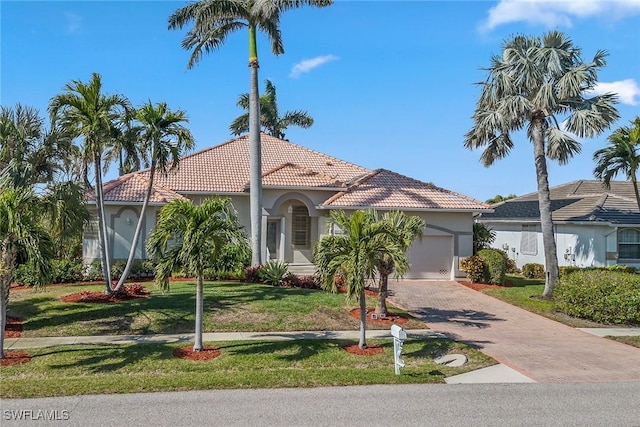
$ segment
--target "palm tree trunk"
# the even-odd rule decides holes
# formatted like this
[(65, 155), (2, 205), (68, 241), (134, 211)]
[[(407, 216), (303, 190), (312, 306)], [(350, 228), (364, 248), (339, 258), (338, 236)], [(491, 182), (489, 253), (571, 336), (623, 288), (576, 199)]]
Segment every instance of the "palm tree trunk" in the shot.
[(203, 350), (203, 277), (201, 273), (199, 273), (197, 278), (196, 291), (196, 300), (195, 323), (195, 338), (194, 342), (193, 351), (199, 351)]
[(249, 51), (250, 85), (249, 126), (250, 187), (250, 212), (251, 232), (252, 266), (258, 266), (262, 264), (262, 193), (261, 170), (261, 151), (258, 73), (259, 64), (258, 63), (256, 41), (256, 30), (255, 25), (249, 25)]
[(123, 287), (131, 269), (132, 264), (135, 257), (135, 253), (142, 228), (142, 226), (146, 212), (152, 189), (156, 166), (156, 162), (152, 160), (149, 176), (149, 180), (139, 218), (137, 224), (126, 265), (118, 282), (113, 292), (118, 292)]
[(0, 359), (4, 358), (4, 336), (7, 323), (7, 317), (9, 297), (11, 281), (13, 276), (13, 266), (15, 265), (16, 257), (14, 251), (7, 249), (9, 246), (9, 242), (4, 242), (5, 249), (0, 260)]
[(533, 125), (534, 129), (533, 133), (534, 153), (536, 172), (538, 184), (538, 195), (540, 218), (545, 260), (546, 279), (543, 293), (543, 297), (551, 298), (553, 294), (558, 276), (558, 263), (556, 245), (554, 234), (552, 218), (552, 213), (545, 150), (544, 138), (542, 125), (544, 117), (542, 112), (533, 117)]
[(366, 299), (365, 290), (361, 289), (359, 297), (360, 307), (360, 337), (358, 345), (360, 349), (366, 348), (366, 320), (367, 314)]
[(387, 313), (386, 299), (388, 295), (388, 280), (389, 274), (385, 272), (380, 272), (380, 277), (377, 302), (375, 313), (379, 316), (386, 317)]
[(639, 210), (640, 208), (640, 192), (639, 192), (637, 180), (635, 171), (633, 171), (633, 173), (631, 176), (631, 181), (632, 181), (636, 199)]
[(111, 268), (110, 263), (108, 237), (107, 236), (107, 230), (104, 206), (101, 167), (100, 153), (94, 154), (94, 166), (96, 177), (96, 184), (95, 188), (97, 211), (99, 227), (99, 246), (101, 254), (103, 274), (106, 284), (106, 293), (112, 293)]

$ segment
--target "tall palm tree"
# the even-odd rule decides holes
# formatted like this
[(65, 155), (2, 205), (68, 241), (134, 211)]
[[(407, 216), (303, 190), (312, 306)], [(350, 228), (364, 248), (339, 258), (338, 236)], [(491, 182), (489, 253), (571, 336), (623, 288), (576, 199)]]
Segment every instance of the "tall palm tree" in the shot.
[[(270, 80), (266, 79), (265, 95), (260, 96), (260, 124), (264, 128), (266, 133), (277, 138), (284, 139), (285, 135), (284, 131), (290, 126), (298, 126), (304, 128), (308, 128), (312, 126), (314, 122), (313, 118), (305, 111), (301, 110), (288, 111), (282, 116), (279, 114), (275, 87)], [(230, 126), (231, 134), (238, 135), (245, 133), (249, 130), (249, 113), (245, 113), (234, 120)], [(250, 101), (248, 92), (239, 96), (237, 106), (248, 111)]]
[(401, 252), (395, 254), (395, 258), (391, 256), (386, 252), (381, 253), (376, 265), (379, 276), (378, 298), (375, 313), (386, 317), (387, 313), (386, 299), (388, 295), (388, 279), (390, 275), (395, 273), (396, 278), (402, 277), (408, 270), (410, 266), (406, 255), (414, 240), (421, 237), (424, 229), (426, 225), (423, 219), (417, 216), (409, 216), (399, 211), (392, 211), (382, 215), (382, 221), (388, 224), (389, 229), (391, 232), (387, 237), (393, 245), (398, 247)]
[(66, 129), (75, 137), (82, 137), (83, 141), (82, 154), (82, 159), (86, 160), (90, 159), (93, 166), (95, 178), (95, 191), (98, 225), (98, 238), (102, 261), (102, 267), (106, 285), (106, 293), (112, 293), (112, 287), (110, 265), (110, 254), (107, 236), (107, 228), (104, 207), (102, 177), (103, 155), (108, 145), (112, 140), (112, 131), (116, 123), (130, 107), (129, 101), (121, 95), (106, 95), (102, 93), (102, 82), (99, 74), (93, 73), (88, 84), (78, 80), (73, 80), (64, 86), (64, 93), (55, 96), (50, 100), (49, 111), (52, 123), (57, 124)]
[(610, 184), (612, 179), (619, 174), (625, 174), (627, 179), (632, 182), (638, 207), (640, 210), (640, 194), (637, 181), (637, 172), (640, 165), (640, 117), (636, 117), (631, 123), (633, 125), (622, 127), (613, 132), (608, 138), (609, 144), (608, 146), (595, 152), (593, 158), (596, 163), (594, 171), (594, 175), (597, 179), (602, 180), (606, 188), (610, 188)]
[(219, 49), (231, 33), (247, 28), (249, 36), (249, 57), (250, 79), (249, 104), (250, 185), (250, 208), (252, 265), (256, 266), (262, 264), (262, 199), (260, 122), (258, 76), (257, 30), (264, 32), (271, 43), (271, 50), (276, 56), (285, 52), (279, 27), (281, 14), (285, 11), (305, 5), (323, 7), (332, 4), (332, 0), (202, 0), (176, 10), (168, 19), (169, 29), (181, 29), (192, 21), (194, 25), (187, 33), (182, 42), (182, 48), (193, 51), (186, 68), (191, 68), (201, 59), (202, 55)]
[(381, 255), (389, 256), (397, 265), (402, 264), (404, 253), (402, 249), (393, 238), (393, 232), (390, 228), (388, 223), (378, 220), (376, 212), (370, 210), (366, 211), (359, 210), (348, 216), (344, 211), (331, 211), (330, 218), (330, 224), (337, 225), (345, 234), (325, 236), (317, 242), (314, 248), (314, 257), (317, 273), (321, 279), (323, 288), (333, 291), (337, 291), (335, 278), (338, 274), (344, 276), (347, 298), (358, 298), (360, 307), (360, 331), (359, 348), (366, 348), (366, 320), (367, 312), (365, 290), (366, 281), (374, 278), (378, 261)]
[(203, 326), (203, 277), (205, 268), (219, 256), (224, 246), (230, 242), (238, 243), (245, 238), (236, 213), (229, 199), (213, 198), (207, 199), (197, 206), (190, 201), (176, 200), (161, 209), (156, 227), (147, 240), (147, 250), (154, 260), (158, 262), (156, 272), (156, 282), (164, 289), (168, 289), (169, 284), (168, 280), (172, 272), (182, 267), (188, 275), (196, 277), (196, 310), (194, 351), (203, 350), (202, 338)]
[(45, 283), (50, 275), (50, 262), (53, 257), (53, 246), (47, 230), (43, 227), (41, 222), (40, 199), (35, 195), (32, 186), (18, 187), (14, 186), (9, 180), (5, 179), (0, 183), (0, 358), (4, 358), (4, 336), (10, 288), (14, 275), (18, 251), (25, 253), (27, 259), (33, 267), (34, 271), (41, 283)]
[(128, 258), (123, 272), (114, 290), (119, 291), (123, 285), (130, 271), (142, 229), (143, 222), (152, 191), (156, 170), (163, 174), (178, 167), (181, 155), (194, 147), (194, 139), (190, 131), (180, 123), (189, 122), (184, 110), (171, 111), (165, 102), (161, 102), (154, 105), (149, 101), (136, 111), (135, 118), (139, 124), (136, 134), (140, 144), (140, 151), (149, 168), (148, 182), (140, 214), (134, 234)]
[(486, 166), (492, 165), (494, 161), (506, 157), (514, 146), (511, 133), (526, 129), (526, 133), (533, 146), (538, 189), (538, 196), (546, 269), (546, 280), (543, 297), (551, 297), (558, 277), (558, 264), (556, 246), (554, 238), (546, 157), (565, 165), (581, 148), (580, 142), (573, 138), (572, 134), (581, 138), (592, 137), (601, 133), (620, 117), (614, 105), (618, 98), (611, 93), (587, 98), (585, 93), (593, 88), (597, 82), (597, 71), (606, 65), (606, 51), (597, 51), (591, 62), (583, 62), (580, 49), (563, 33), (553, 30), (539, 37), (515, 36), (504, 43), (502, 56), (493, 56), (486, 81), (480, 83), (482, 91), (473, 116), (474, 126), (465, 136), (464, 146), (469, 149), (484, 148), (480, 161)]

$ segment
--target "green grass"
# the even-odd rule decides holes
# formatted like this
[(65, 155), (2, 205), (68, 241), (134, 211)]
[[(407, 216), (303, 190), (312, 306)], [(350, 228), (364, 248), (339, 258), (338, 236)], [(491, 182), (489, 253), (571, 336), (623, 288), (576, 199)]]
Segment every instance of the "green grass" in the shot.
[(607, 336), (607, 338), (627, 344), (633, 346), (640, 348), (640, 336)]
[[(344, 341), (324, 340), (298, 340), (271, 342), (225, 342), (212, 344), (221, 349), (222, 355), (210, 361), (185, 361), (172, 356), (173, 349), (186, 344), (159, 344), (80, 346), (68, 346), (31, 350), (32, 360), (26, 364), (1, 367), (0, 398), (22, 398), (66, 395), (241, 388), (309, 387), (368, 384), (440, 383), (446, 377), (495, 364), (492, 359), (469, 347), (444, 339), (425, 338), (406, 340), (402, 356), (406, 363), (399, 377), (394, 374), (392, 340), (369, 340), (370, 344), (383, 345), (384, 353), (373, 356), (355, 356), (343, 350)], [(451, 352), (466, 354), (470, 361), (463, 367), (455, 368), (435, 364), (432, 358)]]
[(569, 316), (556, 310), (554, 301), (541, 298), (544, 288), (544, 280), (528, 279), (522, 277), (509, 275), (507, 278), (511, 283), (510, 287), (487, 289), (482, 290), (482, 292), (499, 299), (529, 311), (573, 327), (597, 327), (603, 325), (590, 321)]
[[(94, 335), (190, 333), (194, 331), (195, 283), (188, 281), (171, 283), (171, 292), (161, 293), (151, 281), (143, 285), (151, 292), (151, 298), (142, 298), (108, 304), (66, 303), (60, 300), (62, 296), (83, 291), (102, 291), (102, 285), (47, 286), (36, 292), (29, 289), (12, 291), (9, 304), (10, 314), (23, 319), (23, 337)], [(249, 331), (348, 330), (358, 329), (358, 321), (349, 315), (349, 310), (357, 306), (355, 302), (348, 302), (344, 295), (315, 290), (272, 287), (267, 285), (232, 282), (206, 282), (204, 289), (204, 332)], [(423, 322), (412, 319), (404, 328), (427, 328)], [(405, 313), (399, 309), (391, 308), (392, 313)], [(371, 325), (371, 329), (388, 327)], [(368, 306), (374, 306), (375, 302), (370, 300)]]

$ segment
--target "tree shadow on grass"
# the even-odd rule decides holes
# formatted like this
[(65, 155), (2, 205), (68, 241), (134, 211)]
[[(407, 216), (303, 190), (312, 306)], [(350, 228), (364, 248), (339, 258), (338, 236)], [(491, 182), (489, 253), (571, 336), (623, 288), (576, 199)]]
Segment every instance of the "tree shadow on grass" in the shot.
[(106, 344), (100, 345), (83, 346), (82, 348), (70, 348), (68, 347), (39, 354), (33, 357), (40, 357), (58, 353), (64, 354), (71, 353), (77, 353), (68, 363), (62, 363), (49, 365), (49, 369), (61, 369), (61, 370), (80, 367), (91, 373), (107, 373), (116, 371), (139, 362), (143, 359), (164, 360), (173, 358), (172, 352), (172, 348), (166, 345), (131, 345)]
[(347, 342), (332, 340), (295, 339), (297, 340), (270, 341), (268, 342), (258, 341), (260, 342), (253, 341), (229, 344), (222, 346), (216, 346), (221, 350), (227, 350), (231, 354), (244, 355), (246, 356), (268, 354), (272, 355), (277, 354), (276, 358), (281, 360), (293, 362), (305, 359), (311, 357), (328, 350), (337, 348)]

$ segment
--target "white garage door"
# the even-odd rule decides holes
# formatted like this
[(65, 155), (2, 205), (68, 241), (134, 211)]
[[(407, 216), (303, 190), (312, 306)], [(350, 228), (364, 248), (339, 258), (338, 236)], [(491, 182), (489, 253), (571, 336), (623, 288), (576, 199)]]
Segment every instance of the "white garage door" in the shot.
[(411, 267), (409, 272), (404, 276), (407, 278), (441, 279), (450, 279), (453, 262), (453, 236), (423, 236), (422, 240), (415, 240), (411, 248), (408, 257)]

